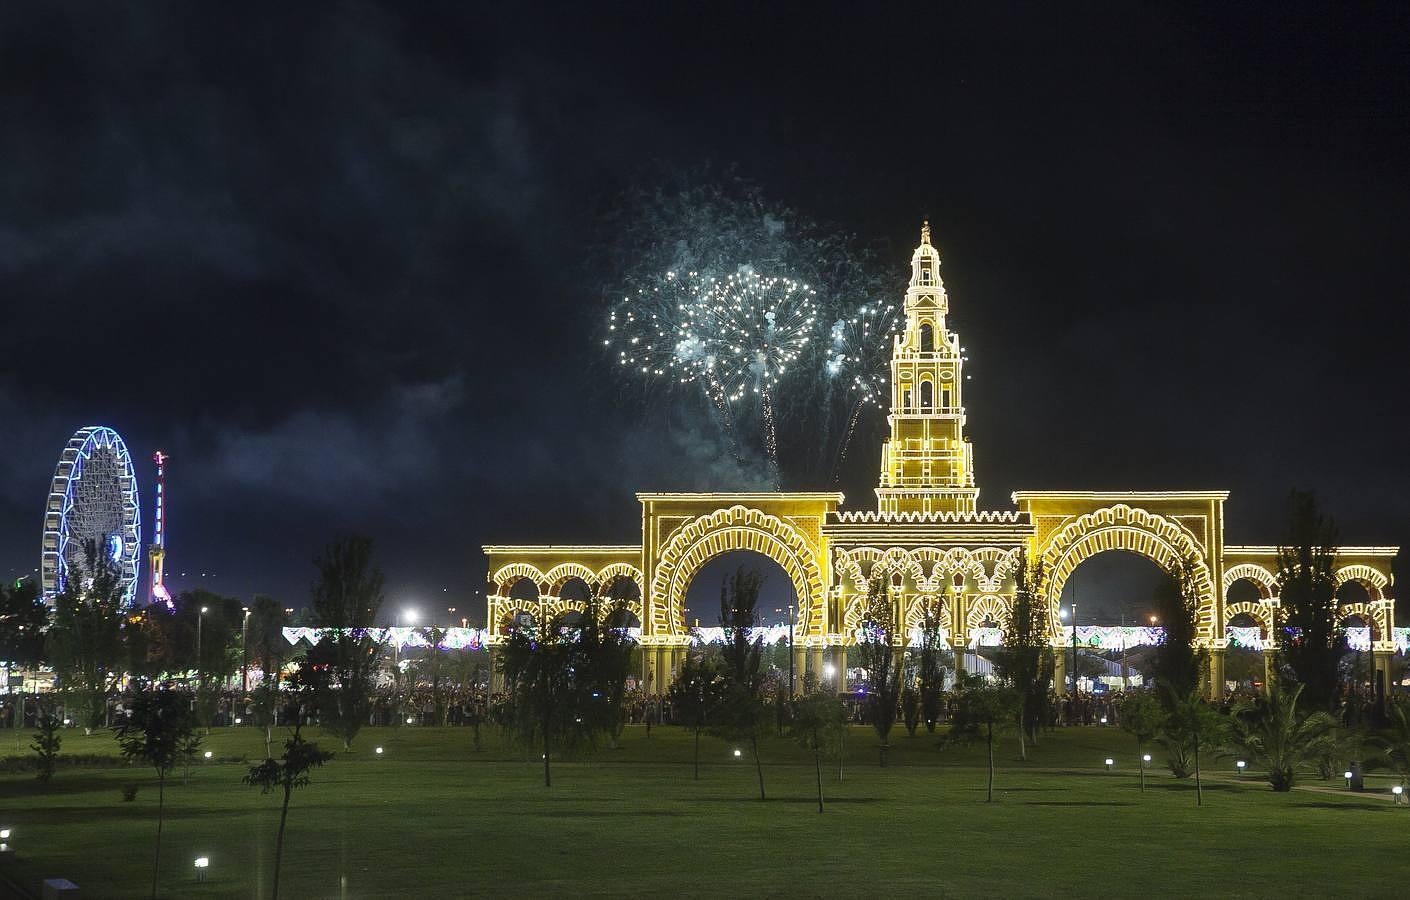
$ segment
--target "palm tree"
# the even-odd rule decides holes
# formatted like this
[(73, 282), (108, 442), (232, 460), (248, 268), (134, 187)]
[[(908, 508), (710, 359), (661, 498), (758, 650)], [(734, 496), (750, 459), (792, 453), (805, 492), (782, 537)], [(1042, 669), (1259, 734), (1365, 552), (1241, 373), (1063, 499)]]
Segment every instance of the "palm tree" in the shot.
[(1293, 786), (1297, 770), (1305, 764), (1315, 761), (1332, 743), (1336, 720), (1326, 712), (1318, 711), (1299, 717), (1297, 706), (1305, 685), (1299, 684), (1290, 690), (1274, 684), (1266, 699), (1240, 709), (1233, 717), (1234, 741), (1245, 753), (1267, 767), (1269, 782), (1275, 792), (1289, 792)]
[(1217, 750), (1225, 741), (1227, 726), (1225, 719), (1204, 700), (1197, 688), (1186, 694), (1180, 694), (1166, 687), (1167, 718), (1158, 739), (1170, 753), (1172, 770), (1177, 777), (1187, 777), (1192, 773), (1195, 779), (1197, 804), (1202, 806), (1201, 751)]
[(1371, 738), (1371, 742), (1383, 750), (1383, 763), (1399, 776), (1402, 787), (1410, 784), (1410, 698), (1400, 696), (1390, 705), (1386, 730)]

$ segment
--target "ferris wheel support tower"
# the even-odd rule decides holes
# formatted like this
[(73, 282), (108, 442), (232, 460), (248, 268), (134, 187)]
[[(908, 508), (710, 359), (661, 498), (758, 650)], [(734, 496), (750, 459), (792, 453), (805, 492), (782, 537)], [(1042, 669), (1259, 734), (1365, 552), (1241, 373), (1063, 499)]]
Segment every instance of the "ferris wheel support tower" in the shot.
[(171, 597), (164, 583), (165, 529), (165, 466), (168, 456), (159, 449), (152, 457), (156, 465), (154, 542), (149, 546), (148, 552), (151, 575), (149, 602), (153, 604), (160, 602), (171, 603)]

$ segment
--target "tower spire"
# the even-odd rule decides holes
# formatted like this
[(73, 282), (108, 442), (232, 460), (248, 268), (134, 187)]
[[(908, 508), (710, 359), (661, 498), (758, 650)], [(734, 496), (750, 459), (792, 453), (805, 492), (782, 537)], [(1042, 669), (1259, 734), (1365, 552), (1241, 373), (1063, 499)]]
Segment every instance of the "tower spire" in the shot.
[(894, 338), (891, 366), (892, 395), (889, 417), (890, 435), (883, 445), (880, 483), (876, 492), (882, 514), (934, 513), (969, 514), (975, 512), (979, 490), (974, 477), (972, 447), (965, 434), (966, 416), (963, 403), (964, 359), (958, 336), (947, 327), (948, 299), (939, 274), (939, 253), (932, 245), (928, 218), (922, 225), (920, 241), (911, 259), (911, 277), (904, 299), (905, 330)]

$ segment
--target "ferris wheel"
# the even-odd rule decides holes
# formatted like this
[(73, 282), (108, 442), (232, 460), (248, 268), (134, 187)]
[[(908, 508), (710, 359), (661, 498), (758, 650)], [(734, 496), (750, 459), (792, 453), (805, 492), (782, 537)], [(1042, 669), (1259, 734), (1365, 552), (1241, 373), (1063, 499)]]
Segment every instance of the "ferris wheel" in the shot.
[(79, 576), (87, 567), (85, 551), (89, 542), (94, 542), (102, 559), (117, 570), (124, 604), (132, 603), (137, 586), (141, 541), (139, 501), (137, 482), (128, 450), (117, 432), (105, 426), (87, 426), (76, 432), (65, 447), (55, 471), (45, 512), (41, 571), (43, 595), (48, 599), (64, 590), (70, 576)]

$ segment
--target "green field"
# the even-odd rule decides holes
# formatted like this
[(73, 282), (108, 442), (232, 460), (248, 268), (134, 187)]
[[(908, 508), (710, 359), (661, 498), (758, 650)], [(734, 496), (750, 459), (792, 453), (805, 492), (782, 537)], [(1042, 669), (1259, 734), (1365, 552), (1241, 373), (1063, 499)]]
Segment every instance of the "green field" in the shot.
[[(1311, 777), (1290, 795), (1275, 795), (1252, 775), (1239, 782), (1228, 759), (1215, 762), (1202, 808), (1196, 808), (1193, 785), (1154, 768), (1140, 793), (1131, 738), (1113, 729), (1075, 729), (1053, 733), (1021, 764), (1011, 738), (1000, 750), (995, 803), (985, 804), (983, 748), (938, 749), (934, 737), (896, 735), (890, 768), (878, 768), (874, 734), (858, 727), (850, 734), (843, 781), (831, 759), (823, 776), (828, 808), (817, 813), (812, 759), (786, 740), (763, 745), (768, 802), (760, 802), (748, 752), (736, 763), (730, 745), (706, 737), (700, 781), (691, 779), (691, 741), (676, 728), (629, 729), (621, 747), (555, 766), (553, 788), (543, 788), (541, 761), (486, 735), (485, 751), (473, 753), (469, 729), (370, 729), (294, 797), (281, 894), (287, 898), (600, 895), (895, 896), (1331, 895), (1403, 896), (1410, 891), (1410, 807), (1390, 805), (1387, 781), (1373, 781), (1374, 793), (1353, 794)], [(63, 767), (45, 792), (26, 774), (0, 774), (0, 825), (15, 830), (0, 873), (34, 892), (43, 877), (64, 876), (80, 884), (84, 897), (148, 897), (157, 794), (153, 776), (146, 769)], [(279, 800), (238, 784), (245, 767), (234, 758), (262, 756), (261, 733), (253, 729), (215, 730), (204, 742), (217, 758), (176, 777), (168, 788), (161, 895), (168, 897), (266, 897)], [(65, 733), (65, 752), (113, 754), (111, 737)], [(191, 861), (200, 854), (212, 860), (206, 883), (197, 884)], [(135, 802), (122, 802), (119, 788), (134, 781), (142, 785)], [(3, 733), (0, 751), (13, 753), (13, 733)], [(1116, 757), (1117, 771), (1104, 771), (1105, 756)]]

